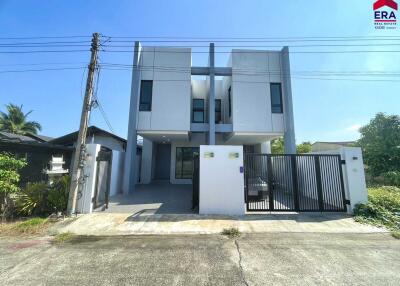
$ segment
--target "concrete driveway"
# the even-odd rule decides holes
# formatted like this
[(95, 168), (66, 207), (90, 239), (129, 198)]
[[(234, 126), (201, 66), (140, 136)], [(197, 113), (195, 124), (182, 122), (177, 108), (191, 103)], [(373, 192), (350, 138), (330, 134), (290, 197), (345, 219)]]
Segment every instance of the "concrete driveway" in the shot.
[(138, 184), (134, 193), (127, 195), (118, 195), (110, 197), (109, 207), (105, 211), (101, 208), (95, 211), (99, 212), (110, 213), (128, 213), (132, 215), (139, 213), (152, 214), (166, 214), (170, 213), (175, 214), (184, 214), (193, 213), (192, 208), (192, 185), (174, 185), (167, 182), (154, 182), (151, 184)]
[(21, 240), (17, 239), (0, 239), (0, 285), (163, 285), (398, 285), (400, 278), (400, 241), (385, 233), (364, 234), (290, 233), (265, 233), (263, 234), (246, 234), (237, 239), (229, 239), (220, 235), (162, 236), (100, 237), (78, 238), (70, 242), (59, 245), (52, 244), (47, 238)]

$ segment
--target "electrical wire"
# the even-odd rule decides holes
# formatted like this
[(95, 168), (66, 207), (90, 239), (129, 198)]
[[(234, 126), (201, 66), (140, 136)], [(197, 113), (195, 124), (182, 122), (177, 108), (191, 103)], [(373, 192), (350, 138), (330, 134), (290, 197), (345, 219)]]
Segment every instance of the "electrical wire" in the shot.
[(3, 73), (15, 73), (32, 72), (50, 71), (71, 70), (73, 70), (82, 69), (86, 67), (63, 67), (61, 68), (52, 68), (38, 69), (34, 69), (16, 70), (10, 70), (0, 71), (1, 75)]
[(109, 129), (112, 133), (115, 133), (115, 131), (112, 126), (104, 109), (102, 105), (98, 96), (98, 92), (100, 75), (100, 68), (101, 67), (97, 66), (97, 74), (96, 78), (95, 91), (93, 96), (94, 100), (97, 104), (99, 108), (101, 114)]

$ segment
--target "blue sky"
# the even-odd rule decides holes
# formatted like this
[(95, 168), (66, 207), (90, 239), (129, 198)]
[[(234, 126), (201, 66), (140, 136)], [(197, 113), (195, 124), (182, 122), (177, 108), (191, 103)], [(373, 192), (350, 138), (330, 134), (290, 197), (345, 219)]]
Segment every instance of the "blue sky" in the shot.
[[(323, 1), (319, 0), (253, 1), (189, 0), (173, 1), (80, 1), (76, 0), (60, 1), (13, 1), (1, 0), (0, 5), (0, 37), (25, 37), (48, 36), (89, 35), (95, 32), (111, 36), (219, 37), (319, 37), (368, 36), (400, 36), (400, 29), (385, 31), (375, 30), (373, 22), (372, 0), (337, 0)], [(303, 79), (293, 78), (292, 84), (297, 142), (308, 141), (337, 141), (358, 139), (358, 127), (366, 123), (378, 112), (393, 114), (399, 113), (400, 101), (399, 97), (400, 83), (394, 82)], [(43, 127), (42, 133), (51, 136), (59, 136), (78, 128), (85, 78), (82, 69), (71, 70), (15, 73), (0, 73), (0, 110), (8, 103), (23, 104), (26, 110), (34, 110), (30, 118), (39, 121)], [(291, 67), (293, 71), (398, 71), (400, 64), (399, 53), (312, 54), (291, 54)], [(102, 70), (99, 83), (98, 96), (118, 136), (126, 137), (127, 129), (131, 71)], [(0, 54), (0, 71), (58, 67), (81, 67), (86, 65), (89, 59), (89, 52), (84, 53)], [(132, 64), (132, 53), (100, 53), (103, 62)], [(107, 126), (98, 108), (92, 114), (91, 123), (107, 130)], [(196, 54), (193, 58), (193, 65), (205, 64), (207, 60), (203, 54)], [(363, 47), (319, 48), (319, 50), (359, 50)], [(226, 54), (218, 54), (216, 64), (226, 66)], [(368, 50), (400, 49), (396, 47), (367, 47)], [(1, 40), (1, 43), (12, 42), (16, 40)]]

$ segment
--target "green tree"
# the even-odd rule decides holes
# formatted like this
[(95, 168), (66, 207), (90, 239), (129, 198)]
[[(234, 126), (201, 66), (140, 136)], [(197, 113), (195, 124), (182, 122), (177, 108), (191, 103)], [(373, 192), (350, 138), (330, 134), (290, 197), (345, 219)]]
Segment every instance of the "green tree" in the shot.
[(368, 172), (373, 176), (377, 176), (384, 173), (392, 171), (400, 171), (400, 116), (394, 115), (387, 115), (383, 113), (378, 113), (370, 122), (370, 123), (360, 128), (361, 137), (358, 142), (363, 151), (364, 162), (368, 167)]
[(9, 204), (10, 200), (9, 196), (11, 193), (15, 193), (19, 191), (18, 183), (20, 178), (18, 171), (25, 166), (26, 166), (26, 162), (23, 160), (19, 160), (8, 154), (0, 153), (0, 207), (2, 215), (2, 220), (5, 220), (7, 218), (9, 210)]
[(274, 154), (283, 154), (284, 152), (284, 141), (282, 137), (279, 137), (279, 138), (272, 140), (271, 145), (271, 153)]
[(23, 135), (29, 133), (33, 134), (37, 134), (37, 132), (41, 130), (41, 126), (38, 122), (34, 121), (27, 121), (27, 117), (33, 112), (31, 111), (25, 113), (22, 111), (23, 105), (19, 106), (9, 103), (11, 104), (6, 105), (7, 113), (3, 112), (0, 112), (0, 130), (16, 134), (21, 134)]
[(311, 152), (311, 143), (309, 142), (304, 142), (302, 143), (297, 145), (296, 148), (297, 154), (302, 154)]
[[(271, 141), (271, 150), (272, 154), (284, 154), (284, 139), (281, 137), (278, 138)], [(300, 154), (307, 153), (311, 151), (311, 143), (309, 142), (304, 142), (302, 143), (297, 145), (296, 148), (298, 154)]]

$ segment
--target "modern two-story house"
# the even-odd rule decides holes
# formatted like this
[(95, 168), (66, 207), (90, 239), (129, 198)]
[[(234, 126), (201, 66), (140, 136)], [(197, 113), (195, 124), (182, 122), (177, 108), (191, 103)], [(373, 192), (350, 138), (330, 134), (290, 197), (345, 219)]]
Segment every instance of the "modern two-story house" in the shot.
[(160, 180), (167, 181), (174, 184), (191, 183), (193, 164), (193, 154), (198, 151), (200, 145), (243, 145), (246, 152), (270, 153), (270, 140), (283, 136), (285, 141), (285, 153), (295, 153), (295, 139), (291, 87), (289, 52), (287, 46), (279, 51), (251, 50), (233, 49), (226, 67), (215, 67), (215, 59), (214, 44), (210, 44), (208, 67), (192, 66), (191, 48), (161, 47), (142, 47), (138, 41), (135, 45), (133, 68), (127, 148), (124, 172), (124, 194), (135, 190), (136, 147), (138, 134), (143, 137), (142, 158), (140, 170), (140, 183), (144, 184)]

